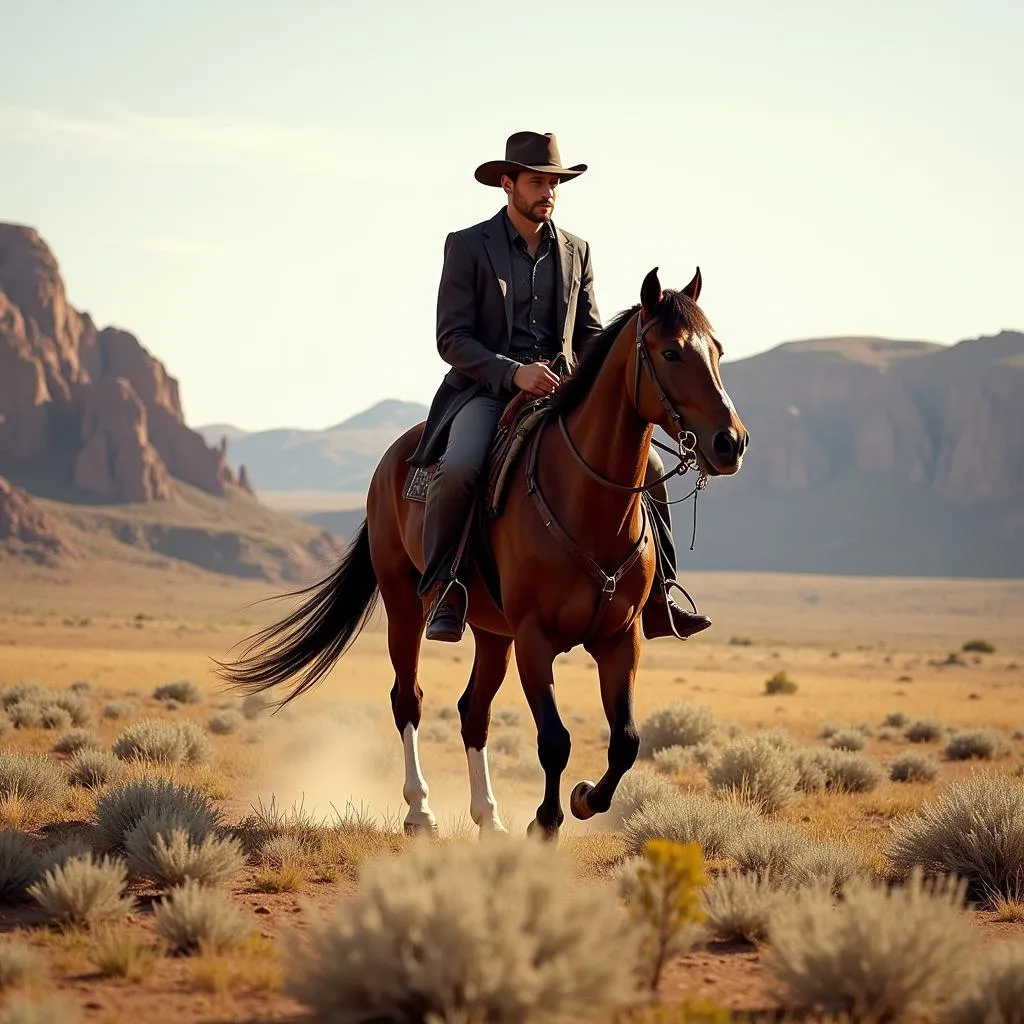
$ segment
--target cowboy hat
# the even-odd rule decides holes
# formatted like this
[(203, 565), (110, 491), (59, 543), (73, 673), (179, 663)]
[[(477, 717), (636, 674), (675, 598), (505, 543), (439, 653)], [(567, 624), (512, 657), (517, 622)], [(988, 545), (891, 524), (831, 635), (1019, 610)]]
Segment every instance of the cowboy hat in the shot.
[(563, 181), (576, 177), (587, 169), (587, 164), (578, 164), (568, 168), (562, 167), (556, 139), (552, 133), (540, 134), (526, 131), (513, 134), (506, 141), (505, 159), (486, 162), (477, 168), (474, 175), (477, 181), (487, 186), (500, 186), (502, 175), (523, 171), (531, 171), (556, 175)]

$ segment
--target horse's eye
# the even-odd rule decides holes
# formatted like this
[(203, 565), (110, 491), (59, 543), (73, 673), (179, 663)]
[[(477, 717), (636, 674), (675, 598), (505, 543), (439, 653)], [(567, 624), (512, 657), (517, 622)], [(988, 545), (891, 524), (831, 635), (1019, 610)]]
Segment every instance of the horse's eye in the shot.
[(662, 353), (664, 360), (671, 362), (677, 362), (681, 360), (681, 355), (678, 349), (674, 348), (665, 348)]

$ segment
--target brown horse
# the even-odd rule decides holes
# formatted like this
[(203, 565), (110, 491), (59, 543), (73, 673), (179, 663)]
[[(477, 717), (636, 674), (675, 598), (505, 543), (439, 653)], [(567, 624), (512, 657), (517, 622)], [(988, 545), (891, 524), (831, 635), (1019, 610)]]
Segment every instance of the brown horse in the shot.
[[(633, 693), (641, 642), (640, 612), (654, 580), (655, 552), (642, 495), (655, 424), (678, 442), (681, 459), (704, 475), (733, 474), (739, 470), (749, 437), (721, 381), (719, 362), (722, 350), (697, 302), (701, 285), (700, 270), (684, 290), (663, 292), (655, 268), (643, 281), (640, 304), (620, 314), (596, 339), (555, 397), (510, 477), (503, 510), (488, 526), (489, 541), (500, 577), (500, 608), (476, 571), (469, 578), (468, 620), (476, 643), (470, 680), (458, 703), (470, 777), (470, 814), (482, 831), (503, 831), (490, 783), (486, 749), (492, 701), (504, 680), (513, 648), (525, 695), (536, 723), (539, 760), (545, 774), (544, 795), (529, 829), (555, 838), (564, 819), (559, 783), (570, 756), (570, 737), (556, 706), (553, 666), (556, 655), (582, 644), (597, 662), (602, 700), (610, 729), (607, 771), (597, 783), (580, 782), (572, 791), (569, 808), (581, 820), (608, 810), (618, 783), (636, 760), (640, 740), (633, 716)], [(368, 489), (366, 518), (335, 570), (320, 583), (296, 592), (307, 599), (287, 617), (255, 634), (237, 664), (220, 666), (222, 676), (246, 692), (260, 692), (303, 673), (283, 705), (320, 681), (360, 632), (380, 595), (386, 607), (389, 651), (395, 674), (390, 703), (405, 752), (406, 831), (437, 830), (417, 752), (423, 694), (416, 677), (426, 609), (416, 589), (422, 565), (423, 506), (403, 497), (409, 465), (422, 425), (405, 432), (381, 458)]]

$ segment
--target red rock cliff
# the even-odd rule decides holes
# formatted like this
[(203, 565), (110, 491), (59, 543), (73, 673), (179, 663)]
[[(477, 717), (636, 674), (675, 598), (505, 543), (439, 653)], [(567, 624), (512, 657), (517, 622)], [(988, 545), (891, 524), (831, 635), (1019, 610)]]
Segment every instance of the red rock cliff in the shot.
[(90, 317), (69, 305), (56, 259), (34, 228), (0, 223), (0, 458), (37, 461), (52, 458), (55, 465), (73, 464), (73, 483), (82, 489), (119, 501), (168, 500), (174, 477), (218, 496), (236, 483), (221, 449), (211, 447), (184, 423), (177, 382), (132, 334), (113, 328), (97, 330)]

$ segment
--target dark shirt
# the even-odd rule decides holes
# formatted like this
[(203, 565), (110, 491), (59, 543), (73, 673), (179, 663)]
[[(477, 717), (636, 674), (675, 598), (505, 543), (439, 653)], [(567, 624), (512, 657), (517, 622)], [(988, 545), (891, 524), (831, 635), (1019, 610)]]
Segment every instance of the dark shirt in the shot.
[(528, 363), (543, 359), (553, 360), (562, 347), (556, 336), (557, 324), (557, 282), (558, 262), (554, 234), (550, 223), (545, 224), (541, 233), (541, 240), (535, 253), (531, 255), (524, 240), (506, 214), (505, 222), (510, 248), (512, 303), (513, 315), (509, 357), (518, 363)]

